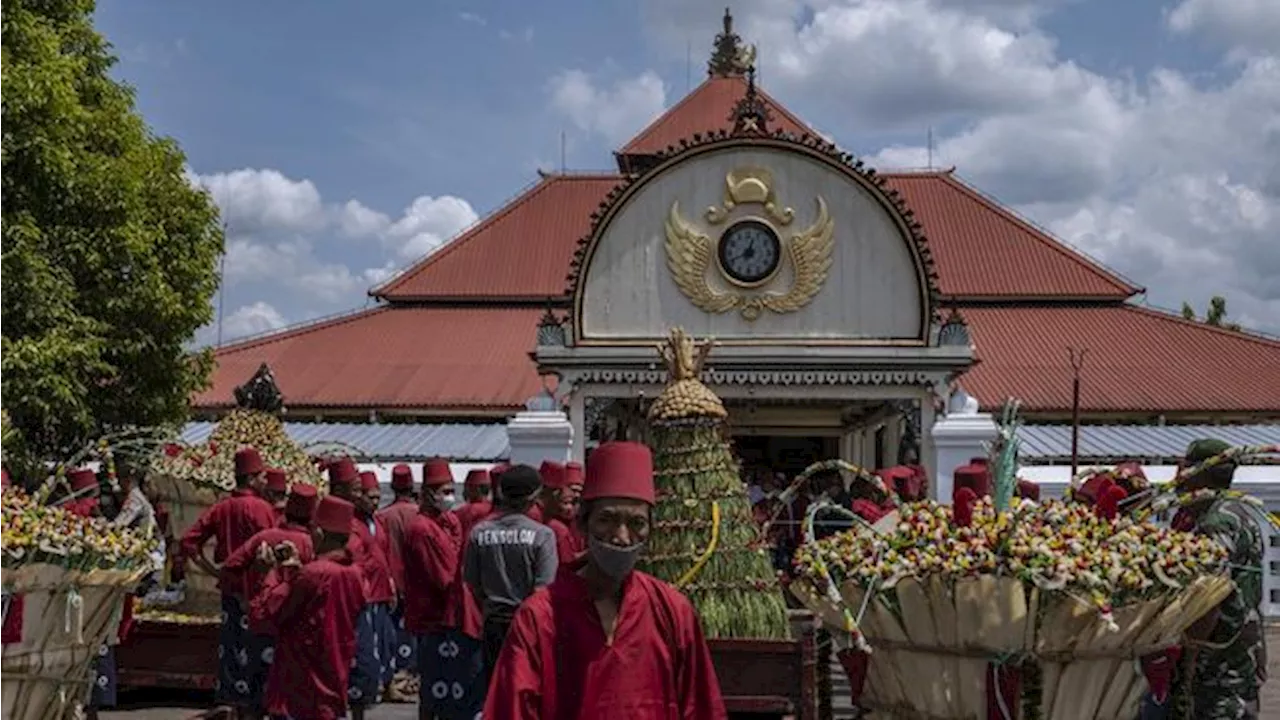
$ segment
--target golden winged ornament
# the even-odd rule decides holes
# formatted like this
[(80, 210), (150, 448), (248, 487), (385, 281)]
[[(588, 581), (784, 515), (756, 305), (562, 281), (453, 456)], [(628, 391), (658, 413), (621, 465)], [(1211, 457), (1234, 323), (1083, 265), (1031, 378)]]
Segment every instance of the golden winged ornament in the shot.
[(820, 195), (817, 199), (817, 217), (811, 226), (788, 237), (781, 250), (791, 262), (793, 279), (791, 286), (786, 292), (754, 292), (736, 291), (722, 292), (714, 290), (706, 277), (716, 255), (715, 242), (707, 235), (697, 230), (680, 212), (678, 200), (673, 203), (665, 223), (667, 265), (678, 288), (694, 305), (705, 312), (719, 314), (738, 308), (746, 320), (755, 320), (764, 308), (777, 313), (795, 312), (808, 304), (826, 282), (832, 262), (834, 222), (823, 199)]

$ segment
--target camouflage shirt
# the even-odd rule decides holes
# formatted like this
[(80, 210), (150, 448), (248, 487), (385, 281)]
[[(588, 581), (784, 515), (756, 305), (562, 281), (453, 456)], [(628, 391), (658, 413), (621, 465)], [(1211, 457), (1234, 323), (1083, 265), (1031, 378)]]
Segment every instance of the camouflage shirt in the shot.
[(1194, 532), (1213, 539), (1228, 551), (1230, 567), (1235, 589), (1219, 607), (1219, 619), (1205, 645), (1198, 650), (1191, 694), (1197, 720), (1238, 720), (1258, 717), (1259, 690), (1266, 674), (1265, 634), (1261, 619), (1263, 546), (1262, 533), (1248, 506), (1240, 500), (1225, 498), (1212, 499), (1195, 521)]

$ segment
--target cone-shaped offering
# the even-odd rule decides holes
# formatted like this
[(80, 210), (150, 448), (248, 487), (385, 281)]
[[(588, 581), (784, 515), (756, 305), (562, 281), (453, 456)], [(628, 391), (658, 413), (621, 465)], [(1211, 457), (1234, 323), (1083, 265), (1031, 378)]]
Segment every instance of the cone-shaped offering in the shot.
[(712, 343), (697, 343), (677, 327), (659, 348), (670, 375), (669, 384), (649, 409), (650, 439), (653, 448), (658, 499), (648, 548), (642, 560), (642, 569), (677, 586), (691, 599), (700, 616), (706, 636), (722, 638), (788, 638), (789, 623), (782, 593), (752, 514), (749, 498), (724, 435), (725, 408), (718, 397), (698, 379)]

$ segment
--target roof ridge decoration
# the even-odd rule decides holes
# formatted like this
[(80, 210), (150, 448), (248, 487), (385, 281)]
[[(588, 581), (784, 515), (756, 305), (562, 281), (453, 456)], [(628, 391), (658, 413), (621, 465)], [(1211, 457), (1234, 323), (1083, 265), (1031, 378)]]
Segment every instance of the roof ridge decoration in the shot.
[(733, 31), (733, 19), (730, 8), (726, 7), (723, 18), (723, 31), (715, 37), (713, 54), (708, 62), (708, 75), (726, 77), (741, 76), (754, 68), (756, 52), (754, 45), (744, 45), (740, 36)]
[(656, 154), (656, 163), (642, 171), (625, 175), (591, 214), (591, 228), (587, 235), (578, 241), (566, 279), (566, 293), (573, 301), (565, 322), (574, 330), (570, 345), (579, 339), (580, 291), (585, 269), (597, 240), (619, 207), (632, 192), (648, 180), (686, 157), (715, 149), (748, 143), (789, 149), (807, 154), (838, 168), (859, 181), (895, 218), (908, 236), (918, 258), (928, 306), (926, 339), (935, 339), (941, 318), (939, 278), (934, 259), (922, 226), (898, 190), (886, 186), (888, 182), (876, 170), (824, 138), (805, 133), (799, 136), (779, 129), (769, 131), (756, 124), (736, 121), (741, 111), (749, 116), (759, 96), (754, 89), (753, 77), (749, 77), (748, 90), (734, 111), (735, 125), (733, 130), (715, 129), (680, 140), (678, 145), (670, 145)]
[(733, 134), (738, 135), (751, 133), (758, 134), (768, 134), (768, 124), (772, 121), (772, 116), (767, 105), (757, 92), (755, 80), (756, 71), (754, 67), (750, 67), (747, 72), (748, 85), (745, 94), (735, 105), (728, 119), (733, 123)]
[(237, 407), (272, 414), (277, 414), (283, 411), (284, 404), (282, 394), (267, 363), (263, 361), (253, 376), (242, 385), (234, 388), (234, 396)]

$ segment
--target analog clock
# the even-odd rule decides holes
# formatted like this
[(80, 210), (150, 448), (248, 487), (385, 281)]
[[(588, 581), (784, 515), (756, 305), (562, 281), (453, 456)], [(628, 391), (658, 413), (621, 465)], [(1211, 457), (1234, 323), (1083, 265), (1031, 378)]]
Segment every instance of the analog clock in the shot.
[(719, 239), (718, 256), (720, 266), (725, 275), (736, 284), (748, 286), (760, 285), (769, 280), (778, 269), (781, 258), (781, 243), (776, 233), (769, 225), (757, 220), (743, 220), (729, 227)]

